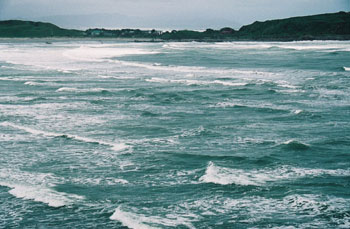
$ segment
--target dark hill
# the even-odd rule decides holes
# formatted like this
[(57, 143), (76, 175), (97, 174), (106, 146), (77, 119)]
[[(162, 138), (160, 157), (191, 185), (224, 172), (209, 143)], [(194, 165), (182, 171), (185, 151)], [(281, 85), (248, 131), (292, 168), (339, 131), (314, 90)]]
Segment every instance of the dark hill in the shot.
[(309, 16), (288, 18), (287, 19), (271, 20), (263, 22), (255, 22), (252, 24), (244, 26), (237, 32), (238, 38), (258, 40), (294, 40), (317, 39), (350, 39), (350, 13), (342, 12), (338, 12), (340, 13), (325, 14)]
[(74, 37), (125, 38), (144, 39), (184, 41), (220, 41), (243, 40), (280, 41), (303, 40), (350, 40), (350, 12), (338, 12), (340, 13), (324, 14), (275, 20), (271, 20), (263, 22), (255, 22), (249, 25), (243, 26), (238, 32), (228, 27), (218, 30), (208, 29), (202, 32), (197, 31), (185, 30), (166, 32), (151, 30), (127, 29), (118, 30), (96, 29), (91, 29), (84, 31), (63, 29), (49, 23), (14, 20), (4, 21), (0, 21), (0, 37)]
[(13, 20), (9, 20), (5, 21), (0, 21), (0, 37), (74, 37), (83, 35), (83, 31), (73, 30), (69, 30), (60, 28), (57, 26), (50, 23), (36, 22), (29, 21)]

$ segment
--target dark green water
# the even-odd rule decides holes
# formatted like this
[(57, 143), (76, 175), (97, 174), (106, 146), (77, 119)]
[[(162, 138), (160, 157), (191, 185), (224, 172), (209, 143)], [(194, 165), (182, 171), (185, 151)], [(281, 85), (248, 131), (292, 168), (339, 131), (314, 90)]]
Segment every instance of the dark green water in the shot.
[(0, 43), (0, 228), (288, 228), (350, 228), (350, 42), (242, 43), (102, 43), (68, 41), (50, 44), (27, 42)]

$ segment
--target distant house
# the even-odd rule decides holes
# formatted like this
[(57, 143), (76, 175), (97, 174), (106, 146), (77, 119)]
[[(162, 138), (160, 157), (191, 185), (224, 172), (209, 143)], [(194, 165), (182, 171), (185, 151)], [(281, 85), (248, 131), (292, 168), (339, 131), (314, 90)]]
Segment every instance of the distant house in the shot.
[(222, 34), (232, 34), (236, 31), (234, 29), (227, 27), (223, 28), (220, 30), (221, 35)]

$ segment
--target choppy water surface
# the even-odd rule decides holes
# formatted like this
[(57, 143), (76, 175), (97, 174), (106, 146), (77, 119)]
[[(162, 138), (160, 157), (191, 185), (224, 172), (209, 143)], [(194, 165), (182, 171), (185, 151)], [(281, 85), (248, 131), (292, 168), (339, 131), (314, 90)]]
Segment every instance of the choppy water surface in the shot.
[(101, 228), (339, 228), (350, 228), (350, 42), (239, 43), (107, 43), (80, 41), (69, 41), (46, 44), (42, 42), (7, 42), (2, 41), (0, 48), (0, 227)]

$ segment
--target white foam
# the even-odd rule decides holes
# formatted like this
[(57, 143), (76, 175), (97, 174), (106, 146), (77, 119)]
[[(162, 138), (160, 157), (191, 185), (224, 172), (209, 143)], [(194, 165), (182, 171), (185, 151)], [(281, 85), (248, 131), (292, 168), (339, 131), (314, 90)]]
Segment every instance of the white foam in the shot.
[(127, 184), (130, 182), (126, 181), (128, 180), (122, 179), (118, 178), (120, 179), (115, 179), (107, 180), (107, 183), (111, 185), (117, 183), (123, 184)]
[(0, 80), (7, 81), (24, 81), (25, 79), (16, 78), (8, 77), (0, 77)]
[(0, 185), (8, 187), (12, 189), (8, 192), (15, 197), (27, 200), (31, 200), (44, 203), (52, 207), (60, 207), (73, 204), (75, 200), (83, 199), (82, 196), (67, 194), (68, 193), (58, 192), (52, 189), (41, 186), (37, 186), (18, 184), (13, 184), (4, 182), (0, 182)]
[(107, 177), (100, 178), (84, 177), (78, 176), (80, 177), (70, 179), (68, 180), (76, 184), (93, 185), (115, 185), (120, 184), (124, 185), (129, 183), (127, 180), (119, 178)]
[(26, 85), (35, 86), (39, 86), (46, 85), (44, 83), (40, 83), (31, 81), (28, 81), (24, 83)]
[(56, 92), (73, 92), (79, 90), (76, 88), (63, 87), (58, 89), (57, 88)]
[(299, 114), (303, 112), (303, 110), (297, 109), (298, 110), (294, 110), (293, 113), (295, 114)]
[(121, 151), (130, 148), (130, 146), (129, 146), (124, 143), (113, 143), (100, 140), (93, 139), (91, 138), (78, 136), (76, 135), (60, 133), (44, 131), (31, 128), (14, 124), (9, 122), (2, 122), (4, 123), (0, 123), (0, 125), (22, 130), (35, 135), (41, 135), (49, 137), (63, 137), (89, 143), (96, 143), (101, 145), (105, 145), (111, 147), (112, 150), (117, 151)]
[(231, 102), (220, 102), (214, 105), (211, 105), (211, 107), (220, 107), (224, 108), (229, 107), (246, 106), (244, 105), (239, 103)]
[(59, 179), (50, 174), (40, 173), (30, 173), (17, 170), (1, 169), (0, 172), (0, 185), (5, 186), (10, 188), (9, 193), (15, 197), (27, 200), (32, 200), (37, 202), (41, 202), (53, 207), (60, 207), (73, 204), (75, 202), (84, 199), (84, 197), (78, 195), (70, 194), (65, 193), (56, 191), (52, 188)]
[(126, 212), (122, 211), (120, 205), (115, 211), (111, 217), (110, 215), (110, 219), (112, 220), (116, 220), (122, 223), (122, 225), (130, 228), (137, 229), (146, 229), (153, 228), (143, 223), (144, 218), (143, 218), (138, 215), (128, 212)]
[(39, 82), (31, 81), (27, 81), (23, 84), (31, 86), (55, 86), (58, 84), (51, 82)]
[[(110, 216), (110, 220), (115, 220), (121, 222), (123, 226), (124, 226), (135, 229), (144, 229), (164, 227), (176, 227), (180, 225), (184, 225), (188, 227), (189, 228), (194, 228), (192, 224), (185, 218), (181, 216), (177, 216), (169, 215), (165, 218), (160, 217), (156, 216), (146, 216), (142, 214), (133, 213), (133, 212), (129, 211), (124, 211), (120, 205), (118, 208), (116, 208), (112, 216)], [(133, 211), (137, 210), (133, 209)]]
[(342, 68), (346, 71), (350, 71), (350, 67), (344, 67)]
[(146, 79), (147, 82), (165, 83), (177, 83), (189, 85), (197, 85), (206, 84), (206, 82), (204, 81), (194, 80), (178, 79), (180, 80), (170, 79), (166, 79), (154, 77), (150, 79)]
[(104, 79), (134, 79), (137, 77), (133, 76), (121, 76), (123, 75), (117, 76), (104, 75), (100, 75), (97, 77)]
[(197, 80), (181, 79), (169, 79), (153, 77), (154, 78), (148, 79), (146, 79), (147, 82), (166, 83), (176, 83), (190, 85), (205, 85), (220, 84), (226, 86), (235, 86), (233, 87), (240, 86), (244, 86), (248, 84), (246, 83), (230, 82), (218, 80), (210, 81)]
[(230, 107), (244, 107), (256, 109), (269, 109), (279, 111), (286, 111), (290, 112), (291, 111), (291, 107), (286, 105), (278, 105), (264, 101), (245, 100), (235, 99), (231, 99), (233, 100), (229, 100), (210, 105), (210, 107), (219, 107), (223, 108)]
[(255, 176), (253, 176), (243, 170), (237, 169), (230, 169), (216, 166), (213, 162), (210, 162), (206, 170), (205, 174), (201, 178), (200, 176), (200, 181), (207, 183), (214, 183), (224, 185), (232, 184), (243, 185), (254, 185), (258, 186), (264, 184), (267, 179), (263, 177), (264, 175), (255, 174)]
[(97, 92), (108, 91), (108, 89), (102, 88), (95, 88), (81, 89), (69, 87), (62, 87), (58, 89), (57, 88), (56, 92), (78, 92), (82, 93), (87, 92)]
[(278, 80), (277, 82), (276, 80), (277, 86), (291, 89), (295, 89), (299, 87), (296, 87), (298, 86), (292, 85), (288, 82), (283, 80)]
[(307, 147), (311, 146), (305, 143), (301, 142), (300, 142), (294, 139), (290, 139), (284, 142), (282, 142), (282, 144), (287, 145), (289, 145), (294, 144)]
[(247, 84), (248, 83), (231, 82), (216, 80), (214, 80), (213, 83), (217, 84), (221, 84), (225, 86), (246, 86)]
[[(235, 199), (218, 194), (214, 196), (210, 196), (183, 203), (181, 207), (198, 212), (199, 211), (207, 215), (233, 215), (231, 222), (250, 223), (254, 222), (255, 225), (259, 225), (259, 221), (265, 222), (266, 219), (276, 217), (276, 213), (281, 217), (287, 220), (297, 217), (304, 216), (312, 221), (314, 220), (315, 216), (320, 216), (329, 215), (333, 223), (334, 221), (338, 226), (347, 225), (343, 220), (339, 221), (336, 212), (341, 215), (345, 215), (349, 208), (349, 200), (344, 198), (338, 198), (330, 196), (325, 196), (306, 194), (302, 195), (296, 194), (292, 195), (288, 195), (281, 199), (279, 198), (267, 198), (263, 197), (246, 195), (238, 199)], [(328, 219), (317, 226), (312, 228), (327, 228), (330, 222)], [(299, 228), (310, 228), (310, 226), (302, 227)]]
[(224, 185), (232, 184), (241, 185), (249, 185), (260, 186), (264, 185), (269, 182), (279, 181), (286, 180), (302, 178), (308, 176), (316, 177), (321, 175), (342, 176), (350, 176), (350, 170), (339, 169), (335, 170), (320, 169), (298, 168), (287, 166), (283, 166), (278, 168), (272, 169), (263, 169), (257, 170), (253, 169), (248, 171), (240, 169), (236, 169), (228, 168), (217, 166), (212, 162), (210, 162), (206, 169), (205, 173), (199, 180), (206, 183), (214, 183)]

